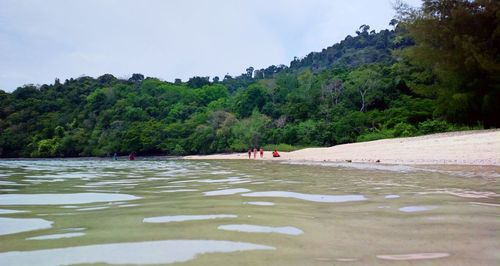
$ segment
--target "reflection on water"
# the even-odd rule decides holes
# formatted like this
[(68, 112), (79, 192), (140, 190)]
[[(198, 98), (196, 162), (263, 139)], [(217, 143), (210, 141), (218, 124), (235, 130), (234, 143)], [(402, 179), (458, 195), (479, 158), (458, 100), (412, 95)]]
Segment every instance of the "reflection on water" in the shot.
[(0, 214), (6, 214), (19, 213), (28, 212), (26, 211), (15, 210), (5, 209), (0, 209)]
[(209, 196), (230, 195), (237, 194), (251, 191), (249, 189), (241, 188), (235, 188), (233, 189), (227, 189), (212, 191), (204, 192), (204, 195)]
[(272, 246), (258, 245), (249, 243), (208, 240), (168, 240), (164, 241), (110, 244), (84, 246), (21, 252), (12, 252), (0, 253), (0, 265), (33, 265), (34, 261), (39, 266), (44, 266), (97, 263), (118, 264), (156, 264), (180, 262), (187, 261), (193, 259), (198, 255), (206, 253), (214, 253), (218, 252), (223, 253), (239, 251), (258, 250), (274, 250)]
[(472, 204), (485, 206), (496, 207), (500, 207), (500, 204), (491, 203), (475, 202), (469, 202)]
[(48, 240), (65, 238), (69, 238), (83, 236), (86, 234), (84, 233), (62, 233), (64, 234), (59, 234), (45, 235), (34, 237), (27, 238), (27, 240)]
[(229, 218), (237, 218), (237, 216), (235, 215), (222, 214), (218, 215), (186, 215), (168, 216), (152, 217), (143, 219), (143, 222), (150, 223), (160, 223), (179, 222), (185, 221), (206, 220), (214, 219)]
[(121, 208), (126, 207), (134, 207), (141, 206), (141, 204), (125, 204), (117, 206)]
[(169, 193), (176, 192), (188, 192), (199, 191), (196, 189), (175, 189), (171, 190), (162, 190), (161, 192)]
[(314, 165), (334, 167), (340, 167), (352, 169), (367, 170), (377, 170), (388, 171), (408, 173), (409, 172), (415, 172), (419, 170), (418, 168), (412, 166), (400, 165), (387, 165), (383, 164), (363, 163), (358, 163), (328, 162), (302, 162), (284, 162), (290, 164), (297, 164), (302, 165), (300, 164)]
[(0, 185), (9, 186), (21, 186), (24, 184), (19, 184), (15, 182), (9, 181), (0, 181)]
[(244, 194), (241, 196), (250, 197), (273, 197), (288, 198), (292, 198), (316, 202), (341, 202), (358, 201), (362, 201), (367, 199), (362, 195), (331, 195), (309, 194), (299, 193), (295, 192), (279, 191), (266, 191), (264, 192), (256, 192)]
[(344, 262), (353, 262), (358, 260), (359, 259), (351, 258), (336, 258), (335, 261)]
[(0, 205), (52, 205), (75, 204), (82, 204), (102, 202), (120, 201), (131, 200), (139, 199), (139, 197), (123, 194), (116, 194), (94, 193), (74, 193), (72, 194), (10, 194), (0, 195)]
[(499, 265), (498, 243), (500, 192), (497, 180), (500, 167), (451, 167), (395, 166), (360, 164), (317, 164), (313, 166), (256, 161), (214, 161), (206, 162), (162, 159), (128, 161), (94, 160), (44, 160), (0, 161), (0, 265), (48, 265), (91, 264), (162, 264), (181, 262), (191, 265), (334, 265), (338, 264), (371, 265), (422, 262), (427, 265)]
[(276, 204), (272, 202), (245, 202), (243, 203), (251, 205), (264, 206), (273, 206)]
[(410, 254), (390, 255), (377, 255), (378, 258), (388, 260), (416, 260), (429, 259), (433, 259), (442, 258), (450, 256), (450, 254), (448, 253), (413, 253), (415, 254)]
[(18, 189), (0, 189), (0, 192), (11, 192), (20, 191)]
[(241, 224), (231, 224), (229, 225), (220, 225), (217, 229), (223, 230), (234, 231), (254, 233), (277, 233), (291, 235), (298, 235), (303, 234), (303, 231), (295, 227), (290, 226), (280, 227), (261, 226), (257, 225)]
[(423, 192), (419, 192), (419, 194), (425, 195), (434, 194), (445, 194), (466, 198), (485, 198), (496, 197), (500, 197), (500, 195), (494, 192), (490, 191), (475, 191), (463, 189), (445, 188), (447, 189), (434, 189), (430, 191)]
[(405, 212), (420, 212), (425, 211), (432, 210), (438, 207), (434, 206), (407, 206), (405, 207), (399, 208), (400, 211)]
[(96, 207), (82, 208), (76, 210), (78, 211), (90, 211), (99, 210), (111, 208), (108, 206), (101, 206), (100, 207)]
[(37, 230), (50, 228), (53, 222), (42, 219), (36, 218), (0, 218), (0, 235), (4, 235), (13, 234), (21, 232)]

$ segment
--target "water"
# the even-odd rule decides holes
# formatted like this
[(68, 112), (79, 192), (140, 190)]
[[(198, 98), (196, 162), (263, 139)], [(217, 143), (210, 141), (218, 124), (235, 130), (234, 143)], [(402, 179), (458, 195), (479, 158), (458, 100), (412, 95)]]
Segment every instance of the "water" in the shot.
[(500, 226), (500, 207), (498, 179), (500, 171), (499, 167), (423, 167), (371, 165), (327, 164), (306, 165), (256, 161), (169, 161), (165, 160), (135, 161), (75, 160), (25, 160), (21, 161), (0, 161), (0, 265), (142, 264), (159, 265), (173, 263), (188, 265), (335, 265), (411, 264), (438, 265), (500, 265), (500, 244), (498, 233)]

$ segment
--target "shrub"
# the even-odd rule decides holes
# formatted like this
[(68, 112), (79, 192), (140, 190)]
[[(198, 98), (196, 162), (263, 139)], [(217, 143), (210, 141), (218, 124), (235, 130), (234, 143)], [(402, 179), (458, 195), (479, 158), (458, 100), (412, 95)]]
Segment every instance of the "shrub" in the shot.
[(418, 124), (418, 133), (424, 135), (424, 134), (428, 134), (440, 132), (445, 132), (450, 130), (450, 124), (443, 120), (427, 120)]
[(417, 130), (416, 129), (413, 125), (402, 122), (400, 123), (398, 123), (394, 128), (394, 136), (397, 137), (406, 137), (413, 136), (415, 135)]
[(394, 130), (390, 129), (384, 129), (382, 130), (378, 130), (366, 133), (363, 134), (357, 137), (357, 142), (361, 142), (377, 140), (381, 139), (392, 138), (394, 137)]
[(229, 145), (231, 146), (230, 147), (231, 151), (238, 152), (243, 152), (248, 150), (249, 146), (249, 145), (246, 144), (239, 140), (236, 141)]
[(288, 152), (297, 150), (305, 148), (304, 146), (294, 146), (287, 144), (271, 144), (263, 146), (263, 149), (266, 151), (272, 151), (276, 150), (279, 151)]
[(177, 156), (185, 155), (187, 154), (185, 150), (180, 144), (176, 144), (175, 148), (173, 152), (174, 155), (179, 155)]

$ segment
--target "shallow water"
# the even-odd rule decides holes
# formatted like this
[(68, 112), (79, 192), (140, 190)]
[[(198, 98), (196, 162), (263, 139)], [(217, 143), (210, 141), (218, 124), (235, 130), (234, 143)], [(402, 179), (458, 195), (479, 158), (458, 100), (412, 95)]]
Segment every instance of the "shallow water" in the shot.
[(56, 265), (87, 264), (143, 264), (158, 265), (176, 263), (187, 265), (334, 265), (338, 264), (361, 265), (374, 264), (423, 265), (500, 265), (500, 244), (498, 233), (500, 226), (500, 207), (498, 179), (499, 167), (426, 167), (332, 164), (303, 165), (256, 161), (188, 161), (163, 159), (144, 161), (62, 160), (0, 161), (0, 265)]

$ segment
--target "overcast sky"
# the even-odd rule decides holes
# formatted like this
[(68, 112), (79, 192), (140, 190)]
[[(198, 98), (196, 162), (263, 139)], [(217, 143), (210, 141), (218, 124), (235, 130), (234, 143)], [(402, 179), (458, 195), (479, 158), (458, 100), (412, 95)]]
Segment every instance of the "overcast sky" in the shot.
[[(319, 51), (343, 39), (349, 34), (354, 35), (360, 25), (367, 24), (377, 31), (387, 28), (394, 14), (392, 7), (393, 0), (163, 0), (0, 0), (0, 90), (11, 91), (24, 84), (52, 84), (55, 78), (65, 79), (85, 75), (96, 77), (109, 72), (117, 77), (128, 78), (133, 72), (170, 81), (179, 78), (185, 80), (193, 76), (223, 76), (227, 73), (234, 76), (244, 72), (247, 67), (252, 66), (257, 69), (280, 64), (288, 65), (295, 55), (301, 57), (312, 51)], [(419, 6), (421, 0), (406, 0), (410, 5)]]

